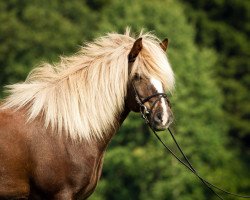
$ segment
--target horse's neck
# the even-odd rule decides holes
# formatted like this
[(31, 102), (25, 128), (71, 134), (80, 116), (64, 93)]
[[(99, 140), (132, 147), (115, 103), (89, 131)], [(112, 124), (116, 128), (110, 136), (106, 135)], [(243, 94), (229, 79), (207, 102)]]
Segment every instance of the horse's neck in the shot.
[[(129, 114), (130, 110), (125, 106), (124, 110), (119, 114), (117, 116), (112, 127), (109, 127), (111, 128), (105, 131), (108, 131), (104, 133), (104, 138), (95, 140), (89, 143), (87, 141), (83, 141), (79, 143), (78, 142), (74, 142), (74, 140), (71, 140), (71, 142), (66, 142), (69, 144), (73, 144), (78, 143), (77, 148), (85, 148), (85, 146), (92, 146), (94, 149), (94, 146), (101, 151), (105, 151), (107, 147), (113, 136), (114, 136), (121, 126), (123, 122)], [(37, 136), (33, 134), (38, 132), (36, 131), (39, 126), (38, 130), (41, 130), (40, 136), (46, 134), (50, 135), (53, 139), (58, 140), (58, 136), (55, 136), (55, 134), (49, 130), (46, 130), (44, 127), (43, 119), (40, 115), (33, 123), (25, 123), (26, 118), (23, 116), (27, 115), (25, 114), (27, 111), (25, 108), (15, 112), (19, 113), (16, 115), (21, 117), (23, 121), (23, 124), (26, 124), (28, 130), (32, 130), (34, 129), (33, 133), (32, 133), (33, 137), (36, 138)], [(62, 133), (62, 135), (67, 135), (66, 133)], [(63, 138), (65, 137), (61, 137), (61, 139)], [(67, 141), (69, 138), (65, 140)]]
[(109, 131), (107, 131), (109, 132), (103, 135), (105, 135), (104, 142), (102, 142), (102, 148), (106, 149), (113, 136), (114, 136), (121, 126), (123, 122), (126, 118), (128, 115), (130, 111), (128, 108), (126, 108), (119, 114), (121, 115), (118, 115), (116, 122), (112, 128), (111, 127)]

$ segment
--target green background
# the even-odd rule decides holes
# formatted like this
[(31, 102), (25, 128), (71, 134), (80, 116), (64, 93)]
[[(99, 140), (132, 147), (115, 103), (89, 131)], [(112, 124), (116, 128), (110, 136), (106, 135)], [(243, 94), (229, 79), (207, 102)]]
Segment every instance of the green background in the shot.
[[(138, 33), (143, 28), (147, 31), (152, 31), (160, 38), (168, 37), (170, 41), (168, 52), (168, 56), (176, 76), (176, 89), (171, 98), (175, 119), (172, 127), (180, 144), (195, 167), (208, 180), (233, 192), (242, 193), (250, 193), (250, 150), (249, 146), (250, 136), (250, 106), (249, 101), (250, 69), (249, 64), (250, 44), (249, 40), (250, 24), (250, 1), (240, 0), (157, 0), (153, 1), (147, 0), (88, 0), (54, 1), (44, 0), (9, 0), (0, 2), (0, 96), (4, 97), (4, 85), (24, 80), (30, 70), (42, 61), (51, 62), (59, 61), (59, 55), (71, 55), (77, 51), (80, 45), (106, 33), (114, 31), (123, 33), (126, 26), (130, 26), (133, 32)], [(209, 200), (217, 199), (193, 175), (176, 161), (171, 155), (167, 153), (145, 125), (138, 114), (131, 114), (112, 141), (106, 153), (102, 177), (91, 200), (187, 200)], [(176, 150), (171, 138), (165, 134), (160, 133), (169, 146)], [(225, 199), (237, 199), (226, 195)]]

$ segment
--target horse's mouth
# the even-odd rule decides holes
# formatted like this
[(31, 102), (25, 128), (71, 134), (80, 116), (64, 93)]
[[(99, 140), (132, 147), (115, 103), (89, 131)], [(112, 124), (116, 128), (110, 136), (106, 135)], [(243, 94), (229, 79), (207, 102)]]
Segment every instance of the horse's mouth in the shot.
[(153, 130), (156, 131), (163, 131), (167, 129), (166, 125), (165, 127), (154, 127)]
[(150, 120), (150, 124), (151, 128), (155, 131), (163, 131), (167, 129), (171, 125), (173, 121), (172, 117), (171, 117), (166, 124), (164, 124), (158, 123), (153, 120)]
[(166, 130), (169, 126), (170, 124), (163, 125), (161, 124), (156, 124), (155, 122), (151, 122), (150, 124), (151, 128), (155, 131), (162, 131)]

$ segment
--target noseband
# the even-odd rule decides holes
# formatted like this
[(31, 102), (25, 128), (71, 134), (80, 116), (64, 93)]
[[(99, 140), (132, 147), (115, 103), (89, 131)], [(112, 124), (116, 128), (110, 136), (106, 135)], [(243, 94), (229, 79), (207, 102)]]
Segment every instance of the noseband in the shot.
[[(138, 103), (140, 108), (140, 112), (142, 117), (148, 125), (149, 123), (148, 115), (149, 116), (150, 116), (154, 107), (155, 107), (156, 103), (162, 99), (160, 98), (165, 98), (168, 104), (170, 104), (169, 100), (168, 99), (166, 94), (164, 93), (156, 93), (152, 95), (146, 97), (142, 99), (139, 95), (136, 89), (134, 84), (132, 82), (133, 90), (134, 88), (136, 102)], [(150, 109), (145, 106), (144, 103), (148, 102), (151, 98), (156, 97), (158, 96), (158, 99), (155, 100), (152, 105)]]

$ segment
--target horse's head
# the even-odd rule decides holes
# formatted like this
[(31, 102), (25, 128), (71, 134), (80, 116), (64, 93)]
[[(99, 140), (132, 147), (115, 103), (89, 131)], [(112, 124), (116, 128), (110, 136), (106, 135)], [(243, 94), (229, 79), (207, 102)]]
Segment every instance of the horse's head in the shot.
[[(133, 111), (137, 112), (141, 112), (142, 115), (149, 124), (151, 128), (157, 131), (161, 131), (167, 129), (173, 121), (173, 112), (172, 114), (170, 103), (167, 97), (166, 92), (163, 86), (161, 79), (156, 76), (152, 75), (149, 73), (142, 74), (144, 73), (139, 70), (132, 70), (137, 57), (143, 48), (142, 42), (142, 38), (140, 38), (135, 41), (133, 46), (128, 56), (129, 67), (130, 77), (131, 77), (129, 83), (128, 91), (127, 106)], [(163, 42), (158, 45), (158, 48), (162, 48), (166, 52), (168, 42), (167, 38)], [(140, 67), (145, 67), (144, 65)]]

